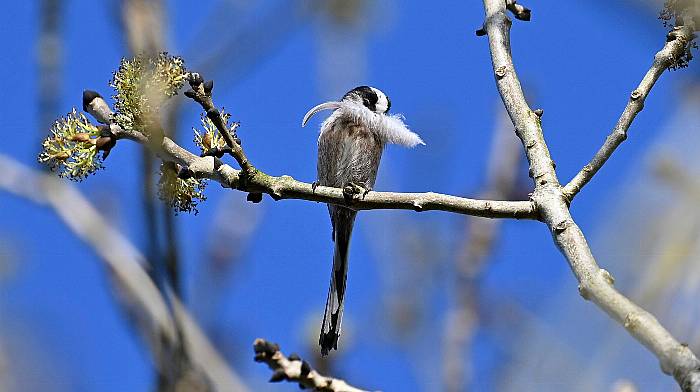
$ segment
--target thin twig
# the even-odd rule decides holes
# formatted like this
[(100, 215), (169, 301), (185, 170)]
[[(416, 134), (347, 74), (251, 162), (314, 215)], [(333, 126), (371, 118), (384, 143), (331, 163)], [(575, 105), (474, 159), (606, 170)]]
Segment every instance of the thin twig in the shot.
[(694, 26), (692, 22), (692, 18), (688, 18), (690, 24), (674, 28), (667, 36), (667, 41), (663, 47), (654, 57), (653, 63), (636, 89), (630, 94), (629, 101), (611, 133), (589, 163), (585, 165), (565, 187), (563, 192), (570, 202), (582, 188), (587, 184), (606, 162), (622, 142), (626, 140), (628, 130), (638, 113), (643, 109), (645, 100), (660, 76), (683, 56), (694, 35)]
[(531, 10), (524, 6), (520, 4), (518, 4), (516, 0), (506, 0), (506, 6), (509, 11), (512, 12), (515, 17), (520, 20), (527, 21), (531, 21)]
[(201, 75), (194, 73), (190, 73), (187, 78), (191, 88), (183, 94), (192, 99), (199, 104), (204, 110), (207, 116), (216, 127), (230, 149), (230, 153), (236, 160), (246, 177), (254, 176), (255, 170), (243, 150), (239, 140), (237, 138), (227, 126), (226, 122), (221, 113), (214, 104), (212, 99), (213, 81), (204, 81)]
[(301, 389), (311, 388), (315, 391), (324, 392), (364, 392), (364, 390), (353, 387), (342, 380), (322, 375), (310, 367), (309, 363), (303, 360), (297, 355), (293, 354), (287, 357), (281, 352), (277, 344), (259, 338), (254, 341), (255, 361), (266, 363), (273, 372), (269, 382), (277, 382), (286, 381), (298, 383)]
[(501, 0), (484, 0), (486, 18), (484, 27), (489, 39), (490, 49), (498, 90), (524, 147), (530, 166), (530, 173), (535, 183), (532, 199), (541, 215), (541, 219), (550, 229), (554, 241), (567, 260), (579, 283), (579, 291), (583, 298), (591, 300), (627, 330), (635, 338), (658, 357), (662, 371), (673, 376), (684, 391), (700, 391), (700, 362), (687, 346), (679, 343), (651, 314), (632, 302), (613, 288), (614, 278), (605, 270), (599, 268), (583, 234), (571, 216), (567, 206), (569, 201), (562, 191), (542, 132), (540, 119), (529, 107), (525, 99), (512, 62), (509, 36), (511, 23), (506, 14), (506, 3)]

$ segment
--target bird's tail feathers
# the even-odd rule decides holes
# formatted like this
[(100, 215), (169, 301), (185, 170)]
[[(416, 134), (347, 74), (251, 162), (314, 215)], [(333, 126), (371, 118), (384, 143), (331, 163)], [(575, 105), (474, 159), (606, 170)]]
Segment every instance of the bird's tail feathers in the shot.
[(350, 211), (347, 212), (343, 211), (336, 215), (334, 222), (334, 237), (335, 247), (333, 261), (333, 266), (328, 294), (319, 342), (322, 355), (326, 356), (331, 349), (337, 349), (338, 340), (340, 335), (342, 318), (343, 314), (348, 264), (348, 249), (354, 221), (355, 213)]

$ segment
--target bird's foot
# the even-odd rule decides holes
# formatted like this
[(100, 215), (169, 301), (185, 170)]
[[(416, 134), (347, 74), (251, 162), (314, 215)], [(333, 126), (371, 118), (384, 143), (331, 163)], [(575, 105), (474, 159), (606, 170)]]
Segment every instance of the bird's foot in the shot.
[(353, 182), (349, 182), (344, 185), (343, 189), (343, 193), (346, 203), (349, 204), (354, 200), (359, 199), (361, 194), (363, 198), (369, 190), (367, 190), (361, 186)]
[(369, 188), (364, 188), (364, 192), (362, 194), (362, 199), (364, 199), (371, 190), (372, 192), (372, 188), (371, 188), (367, 187)]
[(312, 193), (314, 193), (316, 189), (320, 184), (318, 180), (316, 181), (315, 181), (311, 183)]

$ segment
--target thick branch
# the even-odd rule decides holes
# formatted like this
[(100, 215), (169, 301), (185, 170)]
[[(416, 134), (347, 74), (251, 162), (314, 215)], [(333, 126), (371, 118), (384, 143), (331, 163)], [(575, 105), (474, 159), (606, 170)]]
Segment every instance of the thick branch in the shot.
[(278, 345), (259, 338), (254, 341), (255, 361), (266, 363), (273, 372), (270, 382), (277, 382), (286, 381), (298, 383), (300, 388), (313, 388), (314, 391), (325, 392), (363, 392), (365, 391), (351, 386), (342, 380), (329, 377), (323, 376), (316, 371), (305, 361), (293, 354), (287, 357), (280, 351)]
[(554, 163), (551, 158), (542, 133), (540, 117), (530, 109), (523, 93), (521, 85), (516, 74), (510, 51), (510, 41), (509, 32), (512, 23), (506, 14), (504, 1), (485, 1), (486, 13), (485, 30), (488, 34), (493, 68), (498, 89), (507, 111), (516, 129), (516, 134), (522, 141), (530, 167), (529, 174), (538, 187), (548, 184), (555, 186), (559, 185), (554, 168)]
[(535, 182), (535, 190), (531, 197), (541, 215), (541, 219), (550, 229), (554, 241), (567, 260), (579, 283), (579, 291), (584, 298), (592, 301), (627, 329), (629, 333), (656, 355), (664, 372), (673, 376), (684, 391), (700, 391), (700, 362), (686, 345), (681, 344), (650, 314), (614, 289), (612, 276), (605, 270), (599, 268), (583, 234), (572, 218), (568, 209), (568, 201), (560, 186), (546, 145), (542, 135), (541, 124), (528, 107), (513, 68), (509, 44), (510, 22), (506, 14), (506, 3), (502, 0), (484, 0), (486, 15), (485, 30), (489, 37), (492, 60), (500, 94), (525, 148), (530, 165), (530, 172)]
[(693, 31), (692, 18), (687, 18), (690, 24), (674, 28), (668, 35), (666, 44), (654, 57), (653, 63), (636, 89), (632, 91), (628, 103), (614, 128), (601, 147), (594, 156), (564, 188), (564, 195), (571, 201), (576, 195), (593, 177), (610, 157), (616, 149), (627, 137), (628, 129), (639, 112), (643, 109), (645, 100), (658, 79), (667, 69), (677, 63), (687, 50), (694, 35)]

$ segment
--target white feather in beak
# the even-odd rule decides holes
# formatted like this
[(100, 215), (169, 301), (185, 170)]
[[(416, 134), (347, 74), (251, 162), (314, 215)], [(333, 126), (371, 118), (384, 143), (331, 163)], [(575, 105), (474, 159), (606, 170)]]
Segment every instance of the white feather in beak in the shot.
[[(403, 116), (399, 114), (382, 114), (373, 112), (361, 104), (345, 101), (338, 102), (332, 101), (318, 105), (310, 110), (304, 117), (302, 124), (303, 127), (313, 115), (322, 110), (336, 110), (324, 123), (333, 121), (339, 116), (347, 116), (357, 123), (365, 126), (374, 133), (385, 143), (396, 144), (411, 148), (417, 145), (425, 145), (420, 136), (408, 129), (407, 125), (403, 121)], [(321, 126), (322, 130), (329, 127)]]
[(304, 127), (312, 116), (317, 113), (324, 110), (333, 110), (337, 109), (341, 107), (341, 102), (329, 101), (331, 102), (326, 102), (318, 105), (309, 110), (304, 117), (302, 123), (302, 127)]
[(410, 130), (403, 121), (403, 116), (399, 114), (382, 114), (373, 112), (364, 106), (356, 103), (343, 101), (339, 110), (335, 112), (333, 116), (337, 114), (348, 116), (354, 121), (365, 126), (379, 137), (384, 143), (395, 144), (411, 148), (420, 145), (425, 145), (420, 136)]

